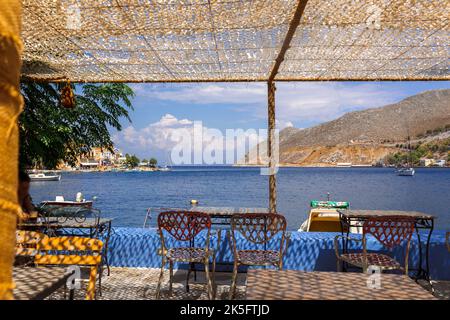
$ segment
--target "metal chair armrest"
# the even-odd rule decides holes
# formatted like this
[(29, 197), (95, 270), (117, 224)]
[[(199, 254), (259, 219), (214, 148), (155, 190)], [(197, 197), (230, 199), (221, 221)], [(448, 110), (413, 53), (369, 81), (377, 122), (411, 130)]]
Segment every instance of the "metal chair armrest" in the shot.
[(338, 259), (340, 259), (339, 248), (339, 239), (345, 239), (348, 241), (363, 242), (363, 239), (354, 238), (347, 236), (341, 235), (337, 235), (334, 239), (334, 244), (335, 254)]

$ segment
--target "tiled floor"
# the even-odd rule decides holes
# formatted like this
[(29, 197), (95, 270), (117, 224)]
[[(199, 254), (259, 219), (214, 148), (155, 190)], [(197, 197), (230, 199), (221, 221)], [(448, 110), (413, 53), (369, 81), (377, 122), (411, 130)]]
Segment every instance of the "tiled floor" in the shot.
[[(159, 275), (159, 269), (135, 268), (112, 268), (110, 276), (104, 276), (102, 284), (102, 295), (97, 294), (97, 300), (140, 300), (155, 299), (156, 288)], [(162, 286), (161, 299), (194, 300), (202, 300), (207, 299), (207, 290), (203, 271), (197, 273), (197, 279), (196, 281), (191, 273), (190, 287), (190, 291), (186, 292), (185, 286), (186, 274), (186, 270), (175, 270), (174, 277), (173, 295), (169, 297), (168, 290), (168, 270), (165, 274)], [(231, 277), (231, 273), (216, 273), (217, 294), (215, 299), (228, 299), (229, 287)], [(432, 283), (435, 290), (434, 294), (437, 298), (450, 300), (450, 281), (441, 281)], [(236, 299), (245, 299), (245, 280), (246, 274), (238, 274), (238, 284), (236, 294)], [(85, 291), (85, 282), (81, 289), (75, 291), (75, 299), (84, 299)], [(65, 296), (62, 289), (50, 297), (50, 299), (61, 299)], [(419, 282), (423, 287), (430, 291), (429, 285), (425, 282)]]
[[(134, 268), (111, 268), (111, 272), (110, 276), (104, 276), (102, 280), (102, 294), (100, 295), (97, 288), (97, 300), (146, 300), (155, 299), (156, 288), (159, 276), (160, 269)], [(161, 299), (192, 300), (204, 300), (208, 298), (204, 272), (197, 272), (197, 279), (195, 280), (192, 272), (189, 283), (190, 289), (187, 293), (185, 287), (187, 273), (185, 270), (174, 270), (173, 294), (169, 297), (168, 288), (169, 273), (166, 270), (161, 289)], [(229, 286), (231, 279), (231, 273), (216, 273), (215, 277), (217, 286), (217, 290), (216, 299), (228, 299), (229, 290)], [(245, 299), (245, 286), (243, 286), (245, 278), (245, 274), (238, 274), (238, 284), (236, 292), (236, 299)], [(84, 299), (86, 283), (83, 283), (81, 289), (75, 291), (75, 299)], [(51, 299), (62, 299), (64, 290), (60, 290), (49, 298)]]

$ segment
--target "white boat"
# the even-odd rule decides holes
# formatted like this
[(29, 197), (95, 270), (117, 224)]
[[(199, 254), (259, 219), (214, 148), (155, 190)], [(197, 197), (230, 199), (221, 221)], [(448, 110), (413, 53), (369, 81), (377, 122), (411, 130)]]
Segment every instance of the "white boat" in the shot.
[(338, 211), (339, 209), (343, 210), (349, 208), (349, 202), (327, 201), (323, 201), (313, 200), (310, 204), (311, 209), (309, 213), (308, 218), (301, 226), (298, 231), (301, 232), (340, 232), (341, 230), (340, 215)]
[(414, 168), (412, 167), (411, 146), (410, 142), (409, 131), (408, 132), (408, 164), (407, 166), (402, 168), (398, 168), (396, 172), (398, 176), (414, 176), (415, 172)]
[(338, 163), (337, 162), (336, 167), (343, 168), (350, 168), (352, 167), (352, 163)]
[(401, 168), (396, 171), (398, 176), (414, 176), (415, 172), (414, 168), (410, 167), (406, 167), (408, 168)]
[(161, 167), (160, 168), (159, 166), (158, 171), (165, 171), (163, 172), (167, 171), (171, 171), (171, 169), (169, 167), (165, 166)]
[(32, 173), (34, 174), (29, 174), (30, 180), (33, 181), (60, 181), (61, 177), (61, 175), (57, 174), (52, 174), (36, 173)]

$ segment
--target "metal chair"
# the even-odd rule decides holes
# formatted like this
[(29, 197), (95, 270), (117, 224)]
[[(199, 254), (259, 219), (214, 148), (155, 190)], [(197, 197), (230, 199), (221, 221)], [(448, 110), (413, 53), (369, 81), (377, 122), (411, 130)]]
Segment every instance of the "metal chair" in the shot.
[[(209, 299), (214, 299), (215, 293), (213, 282), (215, 270), (215, 254), (214, 250), (210, 249), (211, 223), (211, 219), (208, 214), (199, 212), (181, 211), (172, 211), (168, 212), (161, 212), (158, 216), (158, 226), (161, 242), (161, 251), (162, 259), (161, 270), (156, 291), (156, 298), (159, 299), (165, 264), (169, 262), (170, 277), (169, 286), (169, 292), (172, 296), (173, 272), (173, 262), (203, 263), (205, 267), (205, 271), (207, 280), (208, 296)], [(179, 247), (167, 248), (164, 233), (168, 233), (173, 238), (179, 241), (191, 243), (189, 247)], [(207, 230), (205, 247), (194, 247), (194, 238), (201, 232)], [(212, 274), (210, 274), (209, 267), (210, 258), (212, 258)], [(220, 231), (217, 236), (220, 240)], [(187, 286), (188, 286), (189, 277), (188, 275)]]
[[(34, 261), (37, 266), (42, 265), (50, 266), (51, 265), (63, 265), (70, 266), (74, 265), (79, 266), (89, 266), (90, 268), (89, 280), (86, 297), (86, 300), (93, 300), (96, 296), (96, 279), (99, 267), (102, 260), (102, 254), (103, 243), (101, 240), (82, 237), (45, 237), (38, 242), (36, 247), (37, 253), (35, 256)], [(71, 289), (71, 299), (73, 296), (73, 289)]]
[[(284, 216), (278, 214), (268, 213), (249, 213), (247, 214), (236, 214), (231, 217), (231, 234), (230, 241), (233, 247), (234, 263), (232, 279), (229, 296), (229, 300), (233, 298), (235, 293), (238, 268), (241, 265), (273, 266), (282, 270), (282, 263), (283, 256), (287, 249), (289, 237), (290, 235), (286, 233), (287, 222)], [(260, 250), (237, 250), (236, 232), (242, 235), (246, 240), (258, 245), (264, 245), (264, 249)], [(278, 250), (267, 250), (267, 244), (274, 237), (281, 232), (280, 245)]]
[[(341, 271), (341, 262), (361, 268), (365, 273), (370, 266), (374, 266), (384, 270), (402, 270), (407, 276), (408, 272), (408, 262), (411, 238), (414, 231), (415, 222), (414, 218), (402, 216), (387, 216), (383, 217), (376, 217), (368, 219), (363, 223), (363, 229), (362, 238), (358, 239), (340, 235), (335, 237), (334, 243), (337, 260), (338, 271)], [(404, 267), (392, 257), (385, 254), (370, 252), (367, 251), (367, 235), (371, 235), (377, 239), (381, 244), (391, 250), (395, 247), (400, 245), (406, 241), (406, 249), (404, 263)], [(354, 241), (362, 243), (362, 252), (350, 253), (339, 253), (339, 239), (343, 239), (346, 241)]]

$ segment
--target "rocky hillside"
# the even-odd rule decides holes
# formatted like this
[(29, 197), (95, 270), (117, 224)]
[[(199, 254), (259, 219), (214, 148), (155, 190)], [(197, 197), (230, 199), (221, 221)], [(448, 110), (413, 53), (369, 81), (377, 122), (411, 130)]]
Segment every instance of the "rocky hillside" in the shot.
[[(409, 97), (397, 103), (382, 107), (347, 113), (338, 119), (306, 129), (287, 128), (280, 132), (280, 163), (287, 165), (318, 166), (332, 166), (340, 162), (350, 162), (354, 164), (372, 164), (381, 160), (391, 153), (398, 151), (398, 143), (406, 140), (408, 136), (415, 137), (440, 128), (448, 128), (450, 124), (450, 89), (429, 91)], [(250, 164), (258, 164), (256, 157), (247, 156), (245, 163)], [(265, 143), (259, 146), (260, 151), (265, 150)]]

